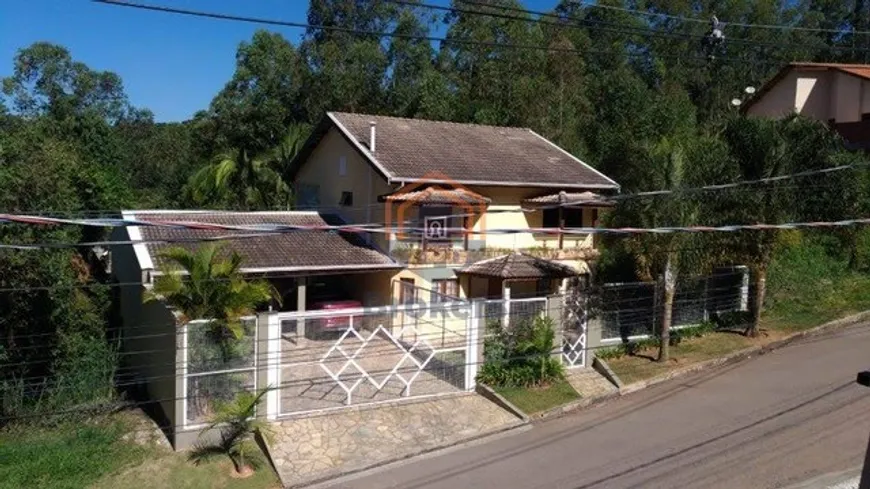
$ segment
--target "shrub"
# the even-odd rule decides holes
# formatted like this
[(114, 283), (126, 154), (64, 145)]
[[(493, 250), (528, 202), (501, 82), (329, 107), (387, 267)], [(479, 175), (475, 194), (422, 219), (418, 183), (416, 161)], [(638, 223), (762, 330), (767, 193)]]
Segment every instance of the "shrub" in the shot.
[(528, 387), (546, 385), (564, 378), (564, 368), (557, 358), (552, 357), (555, 337), (555, 329), (552, 319), (543, 316), (532, 321), (524, 320), (505, 329), (496, 323), (488, 324), (488, 337), (485, 342), (484, 353), (485, 360), (478, 377), (481, 382), (499, 387)]

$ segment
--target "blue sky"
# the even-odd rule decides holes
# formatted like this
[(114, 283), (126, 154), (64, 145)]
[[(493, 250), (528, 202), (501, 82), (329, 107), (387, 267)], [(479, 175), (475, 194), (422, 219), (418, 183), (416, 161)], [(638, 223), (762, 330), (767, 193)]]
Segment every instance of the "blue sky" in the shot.
[[(158, 121), (177, 121), (187, 119), (198, 110), (206, 108), (212, 98), (232, 75), (236, 48), (241, 41), (248, 40), (258, 27), (276, 30), (295, 43), (299, 42), (303, 29), (277, 28), (236, 22), (199, 18), (99, 4), (86, 0), (0, 0), (0, 77), (11, 75), (13, 58), (17, 50), (37, 41), (48, 41), (68, 47), (75, 59), (83, 62), (95, 69), (114, 71), (122, 77), (130, 100), (135, 106), (150, 108)], [(142, 3), (170, 5), (177, 7), (300, 22), (305, 22), (308, 2), (303, 0), (143, 0)], [(550, 10), (558, 0), (526, 0), (524, 5), (533, 10)], [(429, 0), (425, 3), (448, 5), (450, 0)]]

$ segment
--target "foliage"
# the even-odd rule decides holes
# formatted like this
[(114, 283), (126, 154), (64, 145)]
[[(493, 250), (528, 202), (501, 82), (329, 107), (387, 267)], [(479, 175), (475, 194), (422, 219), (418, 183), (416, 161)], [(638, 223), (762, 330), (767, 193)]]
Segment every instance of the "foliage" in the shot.
[(216, 411), (208, 426), (199, 437), (207, 436), (213, 430), (219, 431), (219, 442), (212, 444), (202, 442), (195, 447), (190, 455), (190, 460), (197, 464), (201, 463), (217, 456), (226, 456), (231, 459), (237, 472), (241, 472), (248, 468), (258, 468), (264, 463), (264, 459), (254, 437), (258, 434), (264, 437), (269, 437), (269, 424), (262, 418), (256, 416), (256, 411), (269, 389), (264, 389), (256, 393), (240, 392), (232, 402), (218, 404)]
[[(161, 298), (184, 315), (186, 320), (206, 320), (208, 341), (203, 340), (203, 344), (209, 343), (219, 345), (221, 364), (227, 364), (238, 358), (239, 352), (245, 352), (250, 349), (241, 341), (245, 335), (245, 327), (242, 317), (253, 313), (256, 307), (271, 300), (279, 300), (278, 294), (270, 283), (264, 280), (247, 281), (241, 272), (242, 257), (234, 251), (225, 259), (225, 246), (213, 242), (199, 245), (194, 252), (183, 248), (171, 248), (161, 254), (168, 262), (162, 273), (155, 281), (153, 290), (144, 300), (151, 301)], [(193, 359), (197, 363), (207, 364), (216, 361), (207, 352), (204, 357)]]
[(504, 387), (522, 387), (543, 386), (564, 378), (564, 368), (557, 358), (553, 357), (555, 331), (552, 319), (545, 317), (539, 317), (533, 320), (523, 320), (506, 328), (497, 323), (490, 324), (484, 347), (485, 360), (479, 374), (479, 381), (493, 386)]

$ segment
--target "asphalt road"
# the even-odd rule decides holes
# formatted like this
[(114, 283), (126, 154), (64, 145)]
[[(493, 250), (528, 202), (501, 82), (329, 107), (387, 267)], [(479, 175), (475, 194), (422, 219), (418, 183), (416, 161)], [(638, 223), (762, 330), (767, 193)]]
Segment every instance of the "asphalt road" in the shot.
[(582, 412), (538, 424), (533, 429), (484, 444), (457, 449), (338, 484), (336, 488), (371, 489), (397, 488), (410, 489), (655, 488), (779, 488), (827, 473), (850, 469), (862, 463), (870, 429), (870, 390), (855, 383), (856, 372), (870, 367), (870, 324), (812, 338), (750, 360), (655, 386)]

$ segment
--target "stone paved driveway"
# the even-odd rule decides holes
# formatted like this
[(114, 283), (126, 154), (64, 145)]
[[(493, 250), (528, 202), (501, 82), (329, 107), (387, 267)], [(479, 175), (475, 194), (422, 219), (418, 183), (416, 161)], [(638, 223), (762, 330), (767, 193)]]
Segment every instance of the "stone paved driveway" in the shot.
[(362, 408), (336, 412), (331, 414), (287, 420), (273, 425), (273, 441), (269, 444), (270, 455), (283, 483), (290, 486), (321, 480), (441, 447), (452, 445), (467, 439), (494, 432), (520, 422), (516, 417), (476, 394), (468, 394), (423, 401), (402, 403), (373, 408)]

